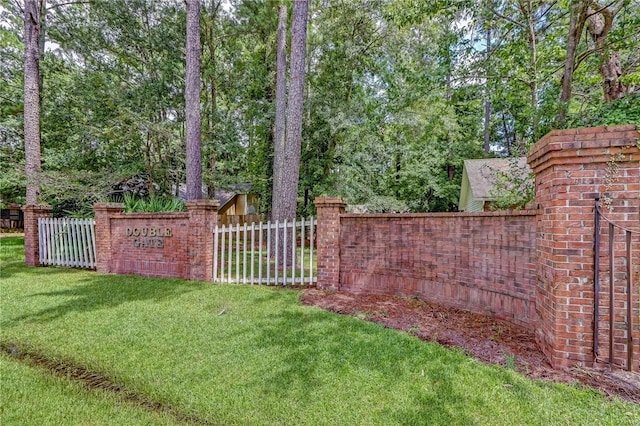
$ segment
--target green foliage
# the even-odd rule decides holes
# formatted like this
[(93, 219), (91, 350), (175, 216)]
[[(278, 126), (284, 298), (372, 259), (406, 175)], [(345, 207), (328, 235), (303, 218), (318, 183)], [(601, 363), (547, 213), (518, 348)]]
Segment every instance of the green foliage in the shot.
[(598, 103), (586, 105), (583, 110), (570, 116), (567, 127), (588, 127), (604, 125), (631, 124), (635, 124), (640, 127), (640, 92), (637, 93), (630, 94), (620, 99), (615, 100), (610, 103)]
[[(355, 205), (392, 199), (413, 211), (456, 211), (463, 160), (482, 157), (484, 102), (491, 103), (489, 130), (491, 150), (499, 155), (514, 156), (557, 125), (558, 99), (568, 31), (568, 2), (433, 2), (364, 0), (357, 2), (310, 1), (307, 80), (298, 202), (300, 215), (314, 214), (313, 198), (322, 194), (342, 195)], [(84, 2), (49, 2), (45, 32), (47, 47), (42, 59), (42, 117), (43, 201), (54, 204), (56, 213), (88, 211), (90, 204), (109, 196), (110, 187), (132, 176), (144, 175), (164, 194), (185, 181), (184, 110), (184, 73), (185, 15), (183, 2), (175, 0), (117, 0)], [(211, 189), (248, 181), (260, 197), (263, 214), (271, 207), (273, 146), (275, 42), (278, 2), (250, 0), (202, 3), (202, 142), (204, 183)], [(19, 2), (2, 0), (0, 38), (0, 198), (20, 202), (24, 192), (24, 153), (22, 129), (22, 17)], [(579, 63), (574, 75), (574, 92), (565, 126), (640, 123), (640, 96), (637, 92), (608, 104), (602, 103), (601, 59), (588, 37), (581, 37), (578, 48)], [(608, 37), (607, 51), (619, 54), (625, 85), (638, 87), (639, 0), (623, 1)], [(491, 31), (492, 46), (486, 47), (487, 29)]]
[(112, 191), (112, 182), (117, 181), (119, 176), (99, 171), (70, 169), (65, 171), (51, 170), (44, 171), (41, 175), (41, 199), (47, 204), (51, 205), (53, 209), (52, 214), (56, 217), (67, 216), (90, 217), (93, 213), (93, 204), (108, 199)]
[(519, 210), (523, 209), (535, 199), (535, 180), (532, 172), (527, 173), (522, 171), (515, 158), (510, 158), (509, 167), (508, 171), (496, 170), (493, 171), (494, 180), (493, 185), (489, 191), (490, 197), (494, 198), (490, 206), (492, 210)]
[(515, 355), (511, 354), (505, 356), (504, 365), (505, 368), (509, 370), (516, 370), (516, 359)]
[(405, 213), (409, 211), (409, 207), (402, 201), (389, 196), (373, 196), (365, 203), (365, 207), (367, 212), (376, 213)]
[(0, 27), (0, 78), (0, 200), (6, 203), (15, 202), (21, 204), (25, 202), (26, 187), (23, 134), (22, 125), (23, 103), (23, 47), (17, 31), (12, 30), (18, 26), (22, 28), (22, 23), (20, 19), (5, 9), (4, 0), (0, 5), (0, 21), (4, 23)]
[(22, 167), (4, 167), (0, 166), (0, 200), (5, 203), (13, 203), (24, 204), (25, 200), (26, 186), (26, 180), (24, 176), (24, 164), (20, 162), (18, 165), (22, 165)]
[(123, 198), (125, 206), (124, 212), (173, 212), (186, 211), (186, 207), (184, 201), (176, 197), (161, 196), (154, 194), (146, 198), (136, 196), (129, 193), (125, 193)]

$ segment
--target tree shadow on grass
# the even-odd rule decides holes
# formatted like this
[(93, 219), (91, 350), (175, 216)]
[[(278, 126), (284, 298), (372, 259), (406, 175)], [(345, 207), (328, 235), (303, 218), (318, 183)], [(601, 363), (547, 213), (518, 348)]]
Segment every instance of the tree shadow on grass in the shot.
[[(268, 322), (250, 331), (253, 335), (251, 339), (246, 339), (258, 348), (271, 350), (279, 354), (277, 363), (268, 366), (254, 375), (255, 379), (245, 385), (253, 392), (274, 397), (279, 400), (314, 401), (319, 398), (329, 398), (335, 393), (333, 404), (347, 406), (347, 414), (353, 417), (329, 419), (332, 415), (345, 409), (327, 407), (326, 421), (347, 424), (359, 424), (372, 421), (376, 424), (474, 424), (464, 409), (469, 399), (456, 384), (460, 366), (465, 361), (461, 354), (421, 342), (409, 336), (390, 330), (383, 330), (381, 326), (312, 309), (282, 311)], [(350, 393), (366, 396), (370, 401), (366, 404), (350, 398)], [(361, 411), (367, 406), (376, 413)], [(376, 401), (385, 401), (380, 406)]]
[(40, 280), (44, 277), (50, 277), (56, 274), (75, 272), (80, 272), (80, 270), (63, 267), (31, 267), (26, 265), (24, 251), (24, 237), (0, 237), (0, 279), (6, 279), (11, 278), (17, 275), (21, 275), (26, 277), (33, 276)]
[[(30, 294), (28, 297), (39, 298), (65, 298), (63, 302), (35, 312), (26, 313), (8, 320), (3, 325), (12, 325), (23, 321), (36, 322), (48, 322), (72, 313), (80, 313), (113, 308), (121, 304), (138, 301), (149, 301), (158, 302), (162, 300), (178, 297), (186, 293), (202, 289), (209, 284), (204, 282), (190, 281), (178, 279), (157, 279), (137, 276), (115, 275), (106, 275), (95, 273), (84, 273), (88, 275), (76, 284), (67, 288)], [(33, 274), (33, 278), (43, 280), (42, 270), (36, 270)], [(67, 274), (77, 272), (66, 269), (60, 270)], [(45, 275), (49, 275), (49, 269)]]
[(22, 272), (27, 269), (25, 264), (24, 249), (24, 238), (20, 237), (2, 237), (0, 240), (0, 278), (8, 278), (18, 272)]

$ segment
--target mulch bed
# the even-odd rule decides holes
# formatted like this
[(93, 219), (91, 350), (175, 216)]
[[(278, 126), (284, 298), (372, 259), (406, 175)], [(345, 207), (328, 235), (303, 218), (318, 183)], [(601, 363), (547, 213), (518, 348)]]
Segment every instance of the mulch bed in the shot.
[(604, 369), (580, 367), (565, 369), (553, 369), (535, 342), (533, 332), (501, 320), (449, 307), (430, 303), (419, 299), (388, 296), (368, 295), (357, 295), (309, 289), (302, 292), (301, 301), (307, 305), (313, 305), (335, 313), (353, 316), (380, 324), (386, 327), (404, 331), (414, 335), (422, 340), (436, 342), (444, 346), (461, 348), (468, 355), (484, 362), (506, 366), (513, 366), (518, 372), (535, 379), (574, 384), (580, 384), (598, 389), (610, 397), (616, 396), (629, 401), (640, 402), (640, 377), (636, 374), (621, 374)]

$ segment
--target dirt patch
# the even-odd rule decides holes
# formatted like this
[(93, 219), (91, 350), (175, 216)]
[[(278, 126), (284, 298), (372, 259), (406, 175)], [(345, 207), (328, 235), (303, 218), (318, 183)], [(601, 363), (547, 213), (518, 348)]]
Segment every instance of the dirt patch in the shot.
[(24, 233), (22, 232), (9, 231), (3, 230), (4, 231), (0, 231), (0, 238), (9, 237), (24, 237)]
[(580, 384), (601, 390), (610, 397), (616, 396), (629, 401), (640, 402), (640, 379), (637, 374), (622, 374), (601, 369), (587, 368), (553, 369), (535, 342), (533, 332), (501, 320), (440, 305), (433, 304), (419, 299), (387, 296), (365, 295), (355, 295), (310, 289), (302, 292), (301, 301), (307, 305), (313, 305), (336, 313), (353, 316), (380, 324), (386, 327), (405, 331), (423, 340), (436, 342), (444, 346), (461, 348), (467, 354), (485, 362), (514, 368), (521, 373), (535, 379), (574, 384)]
[(27, 350), (14, 343), (0, 343), (0, 350), (15, 359), (33, 367), (41, 368), (56, 376), (71, 380), (80, 383), (86, 388), (92, 390), (101, 390), (116, 394), (124, 401), (138, 406), (149, 411), (167, 414), (180, 422), (196, 425), (210, 425), (210, 422), (188, 414), (183, 413), (167, 405), (153, 401), (141, 394), (131, 391), (124, 386), (116, 383), (103, 374), (91, 370), (83, 366), (73, 364), (66, 361), (49, 358), (36, 352)]

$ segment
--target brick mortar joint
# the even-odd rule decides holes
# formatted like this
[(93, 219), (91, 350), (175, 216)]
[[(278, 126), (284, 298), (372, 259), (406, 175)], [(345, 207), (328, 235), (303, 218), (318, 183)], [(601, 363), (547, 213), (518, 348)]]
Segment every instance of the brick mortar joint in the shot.
[(46, 205), (26, 205), (21, 208), (22, 212), (39, 213), (51, 213), (52, 209), (53, 209), (52, 206)]
[(636, 132), (640, 130), (635, 124), (625, 124), (623, 125), (603, 126), (566, 129), (558, 129), (550, 131), (534, 144), (532, 151), (538, 150), (541, 147), (546, 146), (552, 138), (557, 137), (567, 138), (566, 141), (573, 141), (581, 139), (579, 138), (584, 138), (588, 135), (600, 134), (606, 136), (611, 133), (626, 132)]
[(572, 158), (589, 158), (591, 163), (595, 160), (594, 151), (601, 150), (600, 156), (607, 156), (621, 152), (625, 155), (631, 156), (636, 155), (640, 152), (637, 143), (640, 134), (636, 130), (636, 135), (621, 138), (590, 141), (578, 139), (572, 142), (579, 146), (564, 149), (561, 145), (573, 143), (569, 141), (562, 142), (558, 141), (549, 141), (550, 138), (538, 140), (527, 157), (527, 162), (536, 175), (548, 167), (541, 167), (556, 158), (561, 158), (565, 160)]

